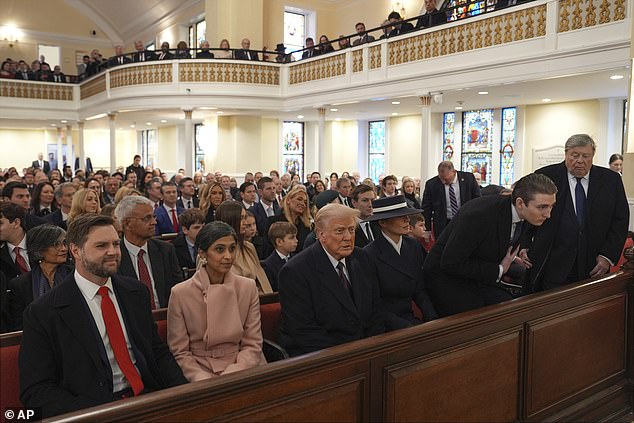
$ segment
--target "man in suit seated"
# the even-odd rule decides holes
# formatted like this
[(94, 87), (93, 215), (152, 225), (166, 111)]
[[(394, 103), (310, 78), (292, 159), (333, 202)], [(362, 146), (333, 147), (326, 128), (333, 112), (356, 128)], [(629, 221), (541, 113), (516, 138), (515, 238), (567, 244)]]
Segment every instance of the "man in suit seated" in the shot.
[(310, 58), (319, 55), (319, 50), (315, 49), (314, 42), (314, 41), (311, 37), (307, 37), (306, 42), (305, 49), (302, 54), (302, 59)]
[(57, 210), (47, 215), (45, 218), (46, 222), (60, 227), (66, 230), (67, 228), (67, 222), (72, 204), (72, 200), (76, 190), (74, 184), (67, 182), (65, 182), (58, 185), (55, 189), (54, 194), (55, 200), (58, 206)]
[(192, 269), (196, 267), (196, 257), (197, 253), (195, 245), (195, 241), (198, 233), (205, 223), (205, 215), (199, 208), (187, 209), (178, 217), (180, 225), (182, 229), (182, 233), (171, 242), (174, 246), (180, 267), (183, 268)]
[(353, 41), (352, 45), (355, 46), (374, 41), (376, 39), (371, 35), (367, 34), (365, 24), (361, 22), (360, 22), (355, 25), (356, 34), (360, 37)]
[(360, 224), (356, 227), (355, 242), (355, 247), (363, 248), (373, 241), (378, 233), (378, 229), (376, 225), (372, 225), (371, 222), (366, 221), (373, 213), (372, 202), (376, 199), (376, 194), (373, 188), (364, 184), (360, 184), (353, 189), (351, 196), (353, 207), (359, 211)]
[(242, 49), (235, 51), (235, 59), (241, 60), (245, 60), (258, 61), (259, 59), (258, 53), (250, 50), (250, 41), (248, 38), (244, 38), (241, 42)]
[(48, 175), (51, 169), (50, 168), (50, 163), (47, 161), (43, 159), (43, 153), (39, 152), (41, 153), (38, 153), (38, 159), (32, 162), (32, 167), (35, 169), (41, 169), (44, 173)]
[(474, 198), (481, 197), (480, 189), (472, 173), (459, 171), (456, 171), (451, 161), (443, 161), (438, 166), (438, 176), (429, 179), (425, 184), (421, 205), (427, 224), (433, 228), (434, 234), (437, 239), (450, 221), (457, 214), (460, 207)]
[(255, 184), (251, 182), (245, 182), (240, 185), (239, 190), (241, 200), (243, 207), (247, 210), (254, 206), (257, 200), (257, 188)]
[(116, 274), (121, 259), (120, 240), (110, 217), (97, 215), (85, 215), (73, 220), (66, 235), (76, 266), (76, 271), (54, 290), (29, 305), (24, 314), (22, 343), (19, 354), (20, 398), (25, 407), (40, 409), (44, 418), (186, 383), (183, 374), (167, 346), (159, 337), (150, 309), (150, 294), (139, 282)]
[(447, 22), (447, 18), (446, 13), (439, 11), (437, 8), (436, 0), (424, 0), (424, 6), (421, 12), (416, 24), (416, 28), (426, 28), (438, 25)]
[(530, 247), (531, 232), (534, 228), (524, 226), (540, 226), (550, 217), (557, 191), (555, 184), (544, 175), (530, 174), (517, 181), (511, 196), (488, 196), (479, 198), (465, 204), (436, 241), (426, 259), (424, 266), (427, 289), (440, 316), (446, 316), (509, 300), (514, 298), (513, 286), (508, 284), (507, 273), (514, 262), (527, 268), (531, 266), (526, 249)]
[(146, 49), (145, 48), (142, 41), (137, 40), (135, 43), (135, 48), (136, 52), (133, 56), (133, 62), (144, 62), (156, 60), (156, 56), (154, 52)]
[(102, 197), (102, 202), (104, 205), (109, 204), (115, 204), (115, 196), (117, 192), (121, 185), (119, 179), (113, 176), (111, 176), (106, 178), (105, 177), (104, 190)]
[(160, 60), (172, 60), (174, 57), (173, 53), (170, 52), (170, 46), (168, 42), (163, 42), (161, 45), (161, 52), (158, 54), (157, 59)]
[(115, 56), (111, 57), (108, 61), (108, 68), (113, 67), (125, 64), (131, 63), (132, 61), (131, 59), (125, 56), (124, 57), (123, 46), (119, 45), (118, 45), (116, 46), (115, 47)]
[(199, 207), (199, 198), (195, 197), (195, 185), (191, 177), (183, 177), (178, 183), (181, 196), (178, 200), (177, 205), (182, 208), (186, 210)]
[(24, 80), (34, 80), (35, 78), (34, 74), (31, 71), (28, 65), (24, 60), (20, 60), (18, 69), (15, 75), (15, 79)]
[(378, 283), (371, 267), (367, 254), (361, 249), (354, 247), (355, 230), (357, 225), (358, 211), (339, 204), (328, 204), (318, 211), (315, 221), (318, 241), (303, 250), (281, 269), (278, 284), (282, 315), (282, 324), (279, 341), (290, 355), (299, 355), (379, 334), (385, 332), (385, 316), (379, 294)]
[(231, 177), (227, 175), (223, 175), (221, 178), (220, 182), (225, 192), (226, 198), (229, 199), (238, 200), (239, 198), (239, 189), (236, 187), (232, 187), (231, 184)]
[(31, 264), (27, 253), (28, 249), (26, 241), (26, 226), (25, 222), (26, 210), (18, 205), (3, 200), (0, 204), (0, 243), (0, 270), (5, 276), (8, 281), (31, 270)]
[(61, 72), (61, 68), (59, 65), (55, 65), (53, 69), (52, 78), (52, 82), (61, 83), (66, 83), (66, 75)]
[(163, 200), (163, 204), (154, 210), (154, 214), (157, 222), (155, 230), (155, 235), (161, 235), (171, 233), (181, 233), (182, 231), (178, 221), (178, 216), (186, 210), (177, 206), (177, 187), (172, 183), (166, 182), (161, 185), (161, 191)]
[(253, 213), (256, 219), (257, 229), (260, 236), (265, 237), (268, 226), (267, 221), (269, 217), (278, 216), (281, 214), (281, 210), (276, 200), (275, 185), (271, 177), (263, 177), (258, 180), (257, 184), (258, 188), (260, 201), (254, 204), (254, 206), (248, 210)]
[(2, 190), (2, 197), (11, 202), (25, 209), (26, 215), (24, 219), (26, 230), (28, 230), (39, 225), (46, 223), (46, 221), (42, 218), (29, 213), (31, 197), (28, 187), (25, 183), (16, 181), (11, 181), (4, 186)]
[(350, 180), (347, 178), (343, 177), (337, 179), (336, 186), (336, 190), (339, 194), (339, 199), (340, 203), (349, 207), (352, 207), (351, 201), (349, 197), (352, 187)]
[(414, 26), (408, 22), (403, 22), (403, 20), (399, 13), (393, 10), (388, 16), (388, 20), (392, 25), (392, 29), (387, 37), (392, 37), (396, 36), (401, 35), (414, 30)]
[(149, 289), (152, 309), (167, 307), (170, 293), (172, 286), (184, 279), (179, 265), (174, 246), (170, 243), (154, 239), (156, 221), (153, 212), (153, 204), (149, 199), (139, 196), (128, 196), (121, 201), (115, 210), (115, 215), (121, 226), (123, 233), (123, 241), (120, 245), (122, 257), (118, 274), (134, 278), (142, 282)]
[(197, 52), (196, 54), (196, 58), (199, 59), (212, 59), (214, 58), (214, 54), (210, 51), (210, 45), (208, 41), (207, 40), (203, 40), (200, 45), (201, 51)]
[(290, 258), (290, 254), (296, 250), (298, 242), (297, 237), (297, 227), (287, 222), (275, 222), (270, 227), (268, 233), (269, 240), (274, 247), (274, 250), (269, 257), (260, 262), (270, 282), (273, 291), (278, 291), (278, 276), (281, 269)]

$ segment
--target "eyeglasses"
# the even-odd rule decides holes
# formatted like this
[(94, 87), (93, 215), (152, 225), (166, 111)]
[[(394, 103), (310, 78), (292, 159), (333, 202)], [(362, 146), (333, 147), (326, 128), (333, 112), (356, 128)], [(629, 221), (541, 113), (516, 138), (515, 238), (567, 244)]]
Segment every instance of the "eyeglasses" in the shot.
[(67, 247), (66, 239), (59, 239), (61, 240), (57, 240), (54, 244), (53, 242), (52, 247), (59, 249), (60, 248)]

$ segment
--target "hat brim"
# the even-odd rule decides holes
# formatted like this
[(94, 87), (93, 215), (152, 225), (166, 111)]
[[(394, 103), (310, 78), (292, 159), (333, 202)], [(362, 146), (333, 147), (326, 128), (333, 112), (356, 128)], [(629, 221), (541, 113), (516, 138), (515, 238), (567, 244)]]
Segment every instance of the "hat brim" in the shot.
[(407, 207), (408, 208), (402, 208), (385, 212), (374, 214), (363, 220), (365, 222), (370, 222), (388, 219), (396, 217), (409, 216), (409, 215), (422, 214), (424, 210), (420, 209), (416, 209)]

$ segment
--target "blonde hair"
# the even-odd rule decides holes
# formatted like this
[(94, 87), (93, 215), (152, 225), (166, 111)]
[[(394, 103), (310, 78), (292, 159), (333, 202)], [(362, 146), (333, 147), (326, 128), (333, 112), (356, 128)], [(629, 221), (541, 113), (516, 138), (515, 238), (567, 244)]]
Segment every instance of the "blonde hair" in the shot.
[(101, 210), (99, 196), (94, 190), (85, 188), (76, 192), (73, 197), (71, 208), (69, 214), (68, 220), (70, 221), (79, 216), (87, 213), (85, 207), (85, 203), (88, 195), (92, 194), (96, 197), (97, 203), (97, 207), (96, 214), (100, 214)]
[(134, 195), (142, 196), (140, 195), (142, 195), (138, 190), (128, 187), (124, 186), (120, 188), (119, 188), (116, 193), (114, 198), (115, 202), (115, 204), (118, 204), (121, 200), (127, 196)]
[(283, 199), (283, 213), (287, 221), (293, 224), (296, 224), (295, 220), (292, 218), (290, 208), (290, 200), (293, 199), (299, 195), (304, 195), (306, 198), (306, 206), (302, 215), (298, 216), (301, 221), (305, 227), (310, 228), (311, 226), (311, 220), (310, 209), (308, 201), (308, 196), (304, 188), (294, 187)]
[(206, 184), (200, 191), (200, 209), (206, 214), (212, 205), (210, 199), (211, 194), (211, 190), (216, 186), (220, 188), (222, 192), (222, 199), (221, 203), (227, 199), (224, 189), (220, 183), (215, 182), (210, 184)]
[(360, 214), (359, 210), (351, 208), (341, 204), (335, 203), (330, 203), (325, 206), (318, 211), (315, 220), (316, 228), (319, 230), (324, 230), (326, 225), (331, 219), (336, 218), (354, 218), (356, 223)]

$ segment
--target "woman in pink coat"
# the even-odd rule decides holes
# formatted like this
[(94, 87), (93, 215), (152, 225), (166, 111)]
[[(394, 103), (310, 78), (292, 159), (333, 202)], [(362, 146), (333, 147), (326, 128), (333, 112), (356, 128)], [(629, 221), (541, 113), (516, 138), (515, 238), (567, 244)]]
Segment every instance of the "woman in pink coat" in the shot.
[(192, 278), (173, 287), (168, 307), (167, 324), (167, 339), (170, 349), (188, 380), (193, 382), (266, 364), (262, 349), (263, 338), (261, 333), (258, 291), (254, 280), (239, 276), (231, 272), (237, 246), (237, 237), (234, 230), (224, 222), (213, 222), (206, 225), (200, 230), (195, 243), (203, 264)]

